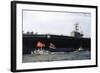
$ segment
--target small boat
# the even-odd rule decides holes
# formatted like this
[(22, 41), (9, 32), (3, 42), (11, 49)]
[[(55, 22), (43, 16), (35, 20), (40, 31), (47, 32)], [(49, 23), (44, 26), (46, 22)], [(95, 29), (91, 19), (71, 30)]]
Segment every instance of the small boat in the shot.
[(43, 50), (37, 49), (39, 50), (34, 50), (34, 54), (49, 54), (49, 51), (45, 50), (41, 49)]

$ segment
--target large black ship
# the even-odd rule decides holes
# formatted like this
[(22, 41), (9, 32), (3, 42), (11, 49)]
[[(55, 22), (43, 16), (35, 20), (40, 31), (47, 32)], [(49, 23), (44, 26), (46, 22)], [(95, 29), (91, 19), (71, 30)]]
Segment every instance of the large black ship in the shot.
[[(82, 33), (78, 32), (78, 26), (76, 23), (75, 27), (75, 31), (73, 31), (71, 32), (71, 36), (58, 35), (46, 34), (35, 34), (31, 33), (23, 34), (23, 54), (30, 54), (32, 50), (33, 51), (36, 50), (36, 46), (38, 41), (39, 41), (45, 44), (45, 47), (42, 48), (44, 49), (51, 52), (66, 52), (75, 51), (79, 49), (80, 48), (82, 48), (82, 50), (91, 50), (90, 47), (91, 49), (90, 45), (91, 47), (91, 39), (89, 38), (84, 38)], [(49, 47), (50, 43), (54, 43), (52, 44), (55, 45), (56, 48), (54, 49), (55, 48), (51, 48)]]

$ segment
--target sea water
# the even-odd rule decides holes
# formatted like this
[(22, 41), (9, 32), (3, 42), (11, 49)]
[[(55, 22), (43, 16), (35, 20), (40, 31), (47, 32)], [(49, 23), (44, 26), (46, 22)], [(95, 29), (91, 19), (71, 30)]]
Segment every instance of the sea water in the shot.
[(51, 52), (47, 54), (24, 54), (22, 58), (22, 62), (24, 63), (33, 62), (47, 62), (54, 61), (58, 61), (67, 60), (65, 61), (70, 60), (86, 60), (91, 59), (91, 51), (86, 50), (84, 51), (79, 51), (65, 52)]

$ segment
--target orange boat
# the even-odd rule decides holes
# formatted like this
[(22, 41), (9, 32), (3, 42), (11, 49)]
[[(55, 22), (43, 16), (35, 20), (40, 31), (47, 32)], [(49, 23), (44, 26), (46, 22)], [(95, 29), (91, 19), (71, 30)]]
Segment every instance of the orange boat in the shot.
[(36, 45), (36, 48), (41, 49), (45, 47), (45, 44), (40, 41), (38, 41)]

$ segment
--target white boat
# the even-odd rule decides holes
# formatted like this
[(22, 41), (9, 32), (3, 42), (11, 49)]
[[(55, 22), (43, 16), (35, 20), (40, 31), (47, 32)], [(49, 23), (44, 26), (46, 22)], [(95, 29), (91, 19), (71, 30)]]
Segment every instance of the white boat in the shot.
[(34, 50), (34, 54), (49, 54), (49, 51), (43, 50), (37, 49), (39, 50)]

